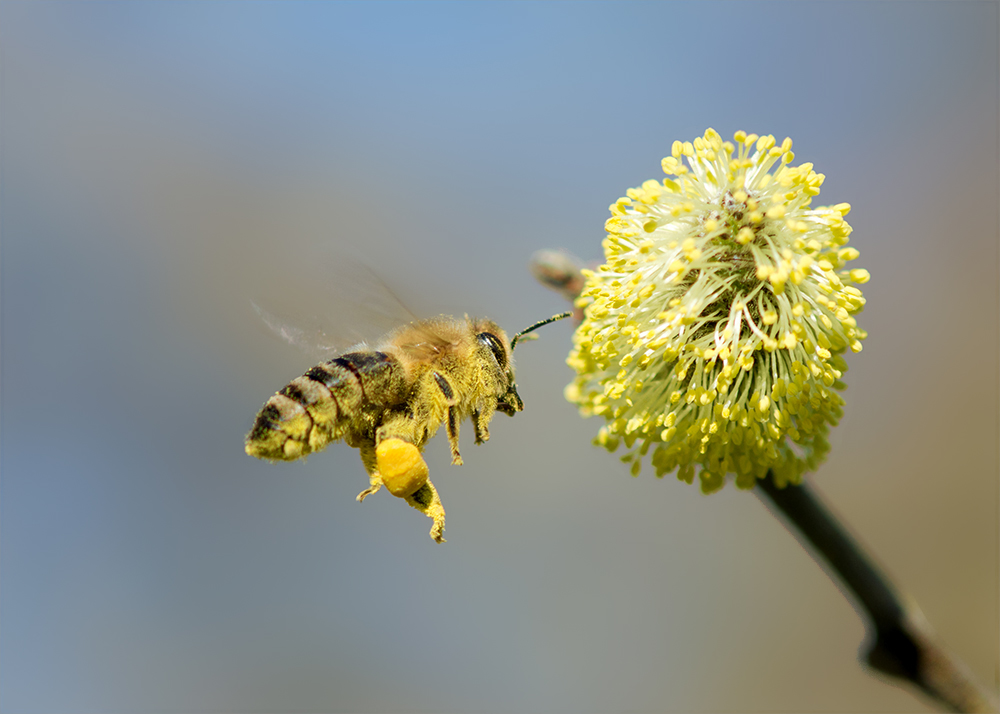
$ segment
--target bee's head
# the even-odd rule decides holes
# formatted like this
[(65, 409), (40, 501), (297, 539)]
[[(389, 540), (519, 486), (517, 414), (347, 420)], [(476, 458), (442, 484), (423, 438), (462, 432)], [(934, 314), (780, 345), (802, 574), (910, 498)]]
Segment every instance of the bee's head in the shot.
[(523, 403), (516, 390), (511, 356), (512, 346), (508, 347), (503, 332), (497, 327), (495, 331), (491, 330), (480, 331), (476, 336), (480, 345), (486, 349), (491, 357), (491, 361), (495, 362), (495, 375), (497, 379), (497, 410), (512, 416), (518, 411), (523, 410)]
[(507, 387), (498, 395), (497, 410), (511, 416), (517, 412), (523, 410), (523, 402), (517, 392), (512, 363), (512, 353), (520, 338), (542, 326), (570, 316), (572, 312), (566, 312), (547, 319), (540, 321), (517, 333), (512, 339), (508, 348), (500, 337), (503, 333), (498, 327), (496, 331), (482, 331), (477, 334), (478, 341), (490, 350), (503, 377), (501, 387)]

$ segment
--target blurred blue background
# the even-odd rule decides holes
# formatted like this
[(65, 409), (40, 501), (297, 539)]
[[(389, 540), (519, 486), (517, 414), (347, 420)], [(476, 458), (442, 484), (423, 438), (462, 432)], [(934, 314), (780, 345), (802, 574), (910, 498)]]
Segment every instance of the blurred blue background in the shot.
[(430, 443), (426, 455), (448, 512), (447, 545), (430, 542), (429, 520), (383, 492), (359, 506), (353, 499), (367, 482), (356, 452), (341, 444), (303, 463), (270, 465), (245, 456), (242, 441), (264, 399), (312, 362), (264, 329), (250, 301), (279, 301), (294, 320), (348, 322), (366, 300), (337, 256), (350, 254), (373, 268), (415, 314), (487, 314), (512, 331), (563, 309), (558, 297), (535, 285), (525, 265), (536, 248), (560, 248), (596, 260), (609, 203), (659, 172), (672, 140), (740, 129), (794, 139), (797, 158), (828, 175), (818, 205), (849, 202), (859, 267), (870, 269), (865, 351), (849, 358), (847, 407), (828, 461), (812, 480), (979, 678), (994, 687), (998, 678), (998, 6), (994, 3), (5, 3), (0, 8), (2, 55), (2, 471), (0, 517), (0, 709), (11, 712), (358, 712), (927, 711), (924, 701), (865, 672), (855, 660), (864, 627), (848, 601), (754, 496), (731, 487), (709, 498), (674, 479), (630, 478), (626, 466), (589, 444), (600, 424), (579, 419), (562, 397), (571, 325), (557, 323), (518, 351), (518, 382), (527, 410), (511, 420), (498, 416), (486, 447), (463, 438), (464, 467), (451, 468), (445, 438)]

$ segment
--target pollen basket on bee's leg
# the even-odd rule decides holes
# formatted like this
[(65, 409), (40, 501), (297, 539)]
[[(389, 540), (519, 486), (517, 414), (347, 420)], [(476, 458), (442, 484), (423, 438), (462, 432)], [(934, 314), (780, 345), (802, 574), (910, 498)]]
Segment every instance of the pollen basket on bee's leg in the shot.
[(384, 485), (394, 496), (405, 498), (412, 495), (427, 483), (429, 473), (428, 466), (416, 446), (402, 440), (390, 438), (381, 442), (376, 449), (378, 471)]

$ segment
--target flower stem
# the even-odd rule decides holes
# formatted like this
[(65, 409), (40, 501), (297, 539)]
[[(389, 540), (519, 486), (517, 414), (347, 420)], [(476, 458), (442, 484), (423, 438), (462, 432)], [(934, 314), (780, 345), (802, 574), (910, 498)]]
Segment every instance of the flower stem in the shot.
[(773, 512), (780, 512), (794, 528), (789, 528), (803, 544), (812, 546), (814, 558), (831, 569), (848, 597), (867, 624), (867, 650), (861, 657), (862, 661), (883, 674), (910, 682), (947, 711), (964, 712), (998, 712), (998, 703), (993, 693), (977, 684), (965, 665), (941, 645), (916, 604), (900, 595), (886, 577), (824, 504), (815, 490), (807, 484), (777, 488), (769, 472), (754, 491)]

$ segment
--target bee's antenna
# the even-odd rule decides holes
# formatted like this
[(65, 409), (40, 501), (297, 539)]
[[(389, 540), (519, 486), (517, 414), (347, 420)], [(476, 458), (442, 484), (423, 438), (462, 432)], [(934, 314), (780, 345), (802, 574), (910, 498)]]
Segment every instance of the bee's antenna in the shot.
[(537, 322), (521, 331), (514, 336), (511, 341), (511, 351), (515, 348), (518, 341), (521, 337), (545, 325), (568, 317), (572, 315), (572, 312), (565, 312)]

